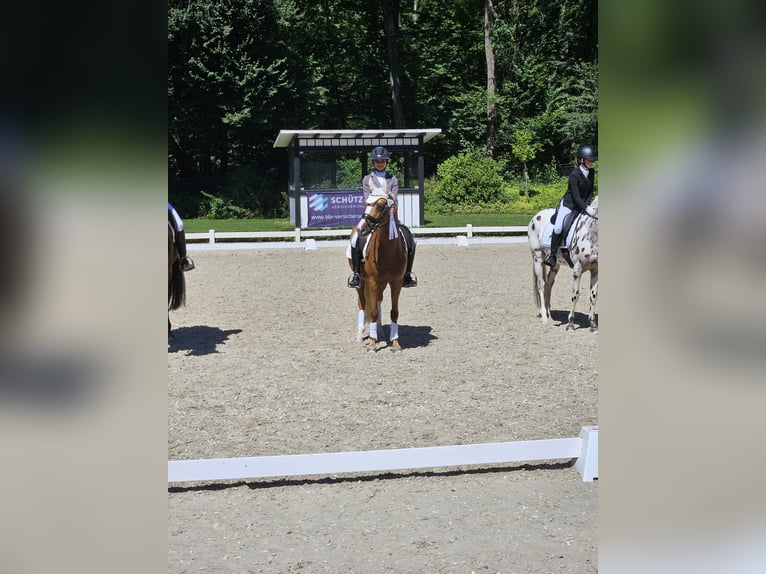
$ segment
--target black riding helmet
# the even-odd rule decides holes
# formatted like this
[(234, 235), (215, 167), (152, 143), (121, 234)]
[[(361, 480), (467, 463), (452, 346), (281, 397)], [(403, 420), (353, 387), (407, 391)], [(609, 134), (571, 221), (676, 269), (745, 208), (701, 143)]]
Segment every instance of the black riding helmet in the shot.
[(382, 146), (376, 146), (371, 152), (371, 160), (384, 160), (388, 161), (390, 158), (390, 154), (386, 148)]
[(587, 159), (597, 161), (598, 157), (594, 149), (590, 146), (585, 145), (579, 148), (577, 152), (577, 160), (583, 159)]

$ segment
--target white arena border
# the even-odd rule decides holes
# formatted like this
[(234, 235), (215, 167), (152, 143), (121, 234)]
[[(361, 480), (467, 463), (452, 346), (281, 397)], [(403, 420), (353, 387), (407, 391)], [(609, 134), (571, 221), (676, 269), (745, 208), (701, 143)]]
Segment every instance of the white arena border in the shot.
[[(238, 250), (271, 249), (293, 249), (316, 250), (321, 247), (346, 247), (349, 243), (349, 239), (337, 240), (316, 240), (312, 238), (308, 238), (301, 242), (289, 241), (269, 241), (235, 242), (197, 243), (187, 242), (187, 251), (215, 251)], [(499, 237), (477, 237), (457, 236), (455, 237), (416, 237), (418, 245), (453, 245), (462, 246), (496, 244), (527, 244), (527, 236)]]
[[(218, 232), (214, 229), (210, 229), (206, 232), (186, 232), (187, 248), (195, 251), (222, 250), (303, 248), (307, 250), (316, 250), (318, 245), (329, 247), (338, 245), (347, 246), (351, 228), (343, 229), (308, 229), (296, 228), (292, 231), (280, 231)], [(410, 229), (418, 242), (429, 244), (456, 244), (460, 246), (466, 246), (474, 244), (527, 243), (527, 226), (480, 226), (474, 227), (471, 223), (464, 226), (456, 227), (428, 228), (416, 227)], [(236, 242), (237, 239), (252, 239), (264, 241)]]
[(586, 483), (598, 477), (598, 426), (583, 426), (578, 438), (564, 438), (448, 446), (331, 453), (168, 461), (168, 483), (300, 476), (403, 470), (558, 459), (576, 459), (575, 467)]

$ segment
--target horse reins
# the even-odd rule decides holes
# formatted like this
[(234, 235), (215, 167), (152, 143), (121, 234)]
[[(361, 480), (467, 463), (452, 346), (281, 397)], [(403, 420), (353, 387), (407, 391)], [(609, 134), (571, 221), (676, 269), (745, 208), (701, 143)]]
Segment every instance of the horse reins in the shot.
[(370, 233), (376, 230), (382, 225), (382, 221), (386, 214), (390, 212), (391, 204), (388, 202), (386, 207), (378, 218), (373, 217), (372, 215), (367, 213), (363, 214), (362, 218), (370, 224)]

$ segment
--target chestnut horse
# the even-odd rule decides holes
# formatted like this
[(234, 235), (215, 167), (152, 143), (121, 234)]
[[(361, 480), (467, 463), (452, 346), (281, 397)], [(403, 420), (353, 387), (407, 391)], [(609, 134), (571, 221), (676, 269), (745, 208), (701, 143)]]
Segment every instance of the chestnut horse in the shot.
[[(596, 216), (592, 217), (583, 212), (575, 220), (571, 226), (566, 242), (562, 247), (568, 247), (570, 258), (573, 264), (573, 276), (571, 302), (571, 307), (568, 317), (567, 332), (574, 331), (574, 312), (579, 296), (580, 281), (585, 271), (590, 273), (589, 321), (591, 333), (598, 333), (598, 327), (595, 316), (598, 287), (598, 196), (591, 204)], [(550, 301), (552, 288), (561, 263), (565, 259), (559, 252), (556, 264), (550, 269), (543, 263), (550, 249), (550, 238), (553, 225), (549, 222), (555, 209), (545, 209), (536, 214), (528, 224), (528, 242), (533, 258), (533, 278), (534, 300), (544, 324), (550, 316)]]
[[(180, 261), (175, 244), (174, 237), (174, 231), (169, 221), (168, 224), (168, 310), (176, 310), (185, 304), (185, 279), (180, 266)], [(170, 333), (171, 325), (168, 312), (168, 333)]]
[(360, 269), (361, 287), (357, 289), (358, 321), (357, 340), (361, 341), (365, 325), (369, 324), (368, 352), (375, 352), (381, 327), (381, 305), (386, 285), (390, 290), (391, 304), (389, 337), (391, 350), (395, 352), (401, 351), (398, 332), (399, 298), (406, 269), (407, 253), (405, 242), (398, 228), (396, 202), (392, 198), (375, 195), (368, 198), (365, 212), (362, 219), (355, 229), (363, 237), (370, 235), (365, 250), (364, 260)]

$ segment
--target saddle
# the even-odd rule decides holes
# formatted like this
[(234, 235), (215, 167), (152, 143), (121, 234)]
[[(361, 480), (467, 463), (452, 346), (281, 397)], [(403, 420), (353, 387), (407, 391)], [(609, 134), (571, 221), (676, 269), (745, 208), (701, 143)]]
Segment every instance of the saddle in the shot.
[[(575, 212), (570, 212), (565, 219), (562, 226), (562, 235), (565, 239), (560, 247), (563, 256), (572, 269), (574, 265), (571, 259), (569, 250), (574, 236), (574, 228), (573, 223), (580, 214)], [(541, 242), (545, 249), (550, 250), (551, 244), (551, 239), (558, 210), (558, 208), (551, 217), (550, 221), (546, 226), (542, 233)]]
[(173, 239), (173, 245), (175, 245), (176, 241), (176, 232), (175, 228), (172, 223), (168, 219), (168, 229), (170, 229), (170, 235)]
[[(360, 261), (364, 261), (367, 257), (368, 249), (370, 241), (372, 238), (372, 234), (369, 234), (364, 241), (361, 251), (360, 255), (361, 255)], [(399, 225), (396, 225), (400, 232), (399, 235), (404, 244), (405, 248), (405, 252), (409, 255), (409, 250), (407, 242), (404, 238), (403, 234), (401, 233)], [(352, 246), (348, 244), (346, 252), (347, 259), (351, 259), (351, 252)]]
[(168, 221), (168, 226), (171, 231), (172, 239), (173, 237), (173, 242), (175, 245), (176, 239), (177, 231), (174, 224), (173, 218), (169, 216)]

